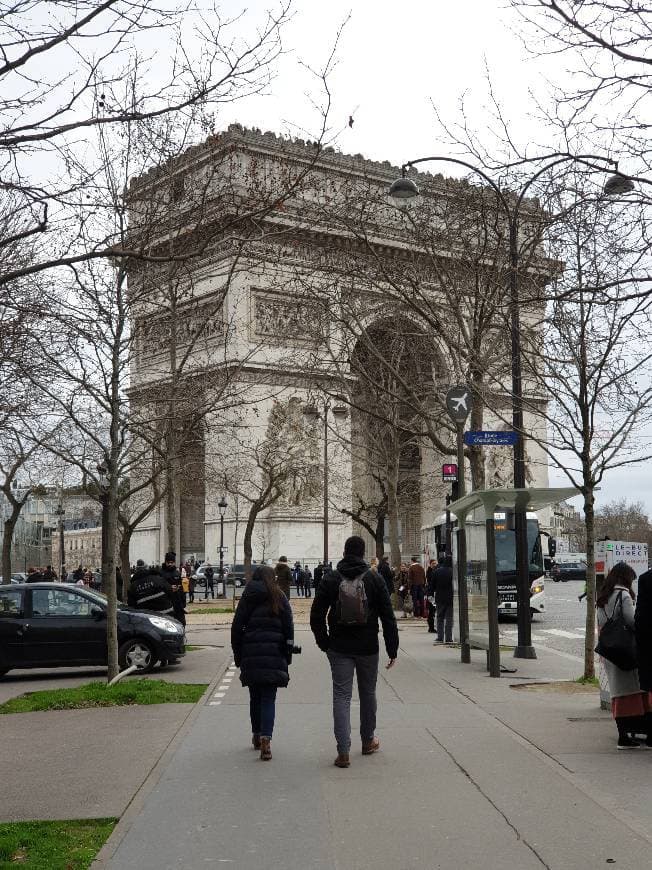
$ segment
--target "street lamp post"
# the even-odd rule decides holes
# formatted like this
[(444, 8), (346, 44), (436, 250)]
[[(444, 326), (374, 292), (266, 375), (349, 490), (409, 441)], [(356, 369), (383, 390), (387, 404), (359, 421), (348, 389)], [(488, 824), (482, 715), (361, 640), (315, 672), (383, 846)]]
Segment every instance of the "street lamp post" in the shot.
[(58, 523), (59, 545), (60, 550), (59, 559), (59, 578), (63, 583), (64, 577), (65, 564), (64, 541), (64, 522), (65, 510), (63, 507), (60, 501), (54, 514), (58, 517)]
[[(523, 422), (523, 404), (521, 358), (518, 236), (520, 209), (531, 186), (545, 173), (557, 166), (567, 162), (577, 162), (596, 169), (596, 163), (604, 163), (614, 167), (614, 172), (605, 182), (603, 192), (609, 196), (625, 194), (635, 188), (632, 179), (618, 171), (618, 162), (610, 158), (592, 155), (551, 155), (544, 163), (526, 182), (518, 193), (511, 192), (506, 196), (498, 184), (481, 169), (461, 159), (441, 156), (423, 157), (403, 164), (401, 177), (393, 182), (389, 189), (389, 195), (399, 205), (419, 197), (419, 188), (413, 179), (407, 177), (407, 169), (423, 162), (443, 162), (459, 165), (479, 176), (494, 192), (508, 224), (509, 262), (509, 276), (508, 283), (510, 307), (512, 419), (513, 427), (518, 436), (514, 446), (513, 463), (514, 489), (525, 489), (525, 452)], [(517, 586), (518, 640), (514, 655), (523, 658), (537, 658), (531, 640), (529, 567), (526, 508), (524, 503), (518, 504), (514, 512)]]
[(328, 464), (329, 460), (328, 445), (328, 425), (329, 411), (337, 419), (346, 417), (347, 411), (346, 406), (338, 404), (331, 407), (329, 400), (326, 400), (321, 411), (314, 405), (310, 405), (305, 408), (303, 414), (314, 422), (321, 419), (324, 426), (323, 439), (323, 564), (325, 569), (329, 562), (329, 479)]
[[(226, 598), (226, 592), (224, 582), (224, 517), (225, 511), (228, 505), (223, 494), (218, 504), (220, 515), (220, 538), (219, 561), (219, 578), (222, 590)], [(206, 583), (206, 598), (208, 595), (208, 583)], [(234, 581), (234, 596), (235, 594), (235, 579)]]

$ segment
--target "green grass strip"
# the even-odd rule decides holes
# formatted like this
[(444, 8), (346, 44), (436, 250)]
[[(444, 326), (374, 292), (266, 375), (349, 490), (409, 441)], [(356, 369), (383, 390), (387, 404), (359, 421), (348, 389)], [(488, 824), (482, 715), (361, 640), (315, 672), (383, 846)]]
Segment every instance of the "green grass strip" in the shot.
[(190, 684), (166, 682), (162, 680), (128, 679), (110, 687), (105, 682), (92, 682), (78, 687), (39, 691), (25, 694), (9, 700), (0, 706), (0, 714), (32, 712), (37, 711), (62, 710), (131, 705), (146, 705), (166, 703), (194, 703), (199, 701), (208, 684)]
[(99, 819), (55, 821), (35, 821), (8, 823), (0, 823), (0, 869), (5, 870), (19, 867), (28, 870), (85, 870), (90, 867), (96, 855), (111, 833), (117, 821), (113, 818)]
[(581, 676), (575, 680), (576, 683), (584, 685), (589, 685), (599, 687), (599, 680), (596, 676), (588, 678)]
[(193, 604), (192, 609), (187, 610), (189, 614), (232, 614), (233, 610), (232, 607), (227, 608), (205, 607), (197, 606), (196, 608)]

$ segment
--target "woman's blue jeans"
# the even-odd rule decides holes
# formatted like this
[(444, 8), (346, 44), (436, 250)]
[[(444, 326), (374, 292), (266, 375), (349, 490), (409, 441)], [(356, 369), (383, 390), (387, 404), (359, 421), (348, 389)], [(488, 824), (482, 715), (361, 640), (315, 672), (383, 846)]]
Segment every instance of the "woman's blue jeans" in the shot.
[(249, 686), (250, 700), (250, 713), (252, 732), (255, 735), (271, 738), (273, 733), (275, 717), (275, 704), (277, 687), (264, 685)]

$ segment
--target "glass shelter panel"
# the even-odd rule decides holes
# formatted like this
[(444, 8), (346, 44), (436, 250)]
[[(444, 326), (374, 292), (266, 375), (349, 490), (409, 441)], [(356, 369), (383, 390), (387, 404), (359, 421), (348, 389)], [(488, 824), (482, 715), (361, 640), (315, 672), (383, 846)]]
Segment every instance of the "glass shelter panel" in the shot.
[[(472, 647), (488, 648), (489, 639), (487, 576), (487, 557), (485, 515), (483, 508), (477, 508), (468, 514), (465, 525), (466, 543), (466, 578), (468, 597), (469, 623), (469, 640)], [(457, 540), (454, 555), (455, 563), (454, 576), (457, 577)]]

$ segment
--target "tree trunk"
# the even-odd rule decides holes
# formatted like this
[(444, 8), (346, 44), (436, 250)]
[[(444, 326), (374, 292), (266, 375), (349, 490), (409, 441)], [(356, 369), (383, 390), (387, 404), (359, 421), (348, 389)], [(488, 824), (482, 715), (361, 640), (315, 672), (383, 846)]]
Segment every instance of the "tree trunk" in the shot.
[(234, 528), (233, 551), (233, 555), (232, 559), (234, 566), (237, 562), (237, 538), (239, 526), (239, 521), (240, 517), (239, 512), (239, 498), (235, 496), (234, 503)]
[(107, 597), (107, 648), (108, 666), (107, 681), (110, 682), (119, 672), (117, 620), (117, 599), (115, 554), (117, 534), (116, 485), (114, 484), (109, 487), (103, 507), (103, 524), (106, 519), (106, 530), (103, 536), (105, 543), (104, 550), (102, 554), (102, 574), (104, 587)]
[[(485, 458), (483, 448), (479, 446), (471, 446), (469, 449), (469, 454), (471, 478), (471, 490), (485, 489)], [(472, 376), (472, 402), (470, 420), (470, 430), (475, 431), (482, 430), (483, 426), (484, 404), (481, 394), (482, 380), (481, 376), (477, 378)]]
[(131, 578), (129, 552), (132, 529), (128, 527), (127, 529), (123, 530), (120, 540), (120, 547), (119, 551), (120, 559), (120, 567), (123, 581), (122, 594), (122, 602), (127, 604), (128, 594)]
[(245, 583), (251, 579), (252, 569), (251, 570), (252, 556), (252, 537), (257, 517), (260, 510), (258, 502), (253, 502), (248, 515), (243, 542), (245, 579)]
[(399, 567), (401, 563), (401, 550), (399, 540), (398, 499), (398, 464), (388, 465), (387, 484), (388, 514), (389, 523), (390, 557), (392, 566)]
[(586, 537), (586, 599), (585, 640), (584, 663), (584, 677), (589, 680), (595, 676), (594, 654), (595, 642), (596, 612), (595, 606), (596, 598), (595, 560), (595, 525), (593, 488), (590, 488), (585, 496), (584, 506)]
[(166, 522), (167, 550), (177, 551), (177, 508), (176, 463), (174, 457), (174, 452), (173, 435), (167, 439), (168, 443), (168, 455), (166, 463)]
[(384, 554), (384, 542), (385, 520), (386, 514), (378, 514), (377, 523), (375, 533), (375, 554), (378, 559), (381, 560)]
[(2, 584), (11, 584), (11, 564), (12, 540), (16, 524), (18, 518), (18, 514), (14, 508), (11, 515), (5, 519), (2, 547)]

